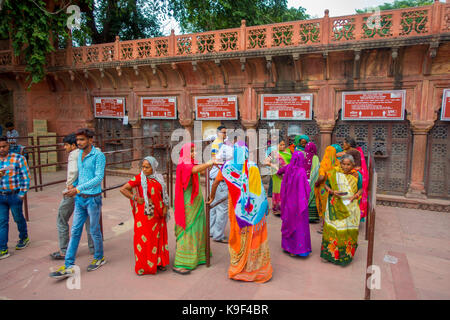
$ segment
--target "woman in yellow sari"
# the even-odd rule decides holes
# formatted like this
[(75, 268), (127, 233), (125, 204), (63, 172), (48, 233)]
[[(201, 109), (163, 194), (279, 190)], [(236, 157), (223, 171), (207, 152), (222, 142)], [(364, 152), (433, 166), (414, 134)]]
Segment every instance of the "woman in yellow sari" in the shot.
[(328, 196), (324, 218), (324, 224), (321, 251), (321, 258), (338, 265), (347, 265), (352, 261), (357, 247), (360, 216), (359, 200), (362, 193), (362, 177), (360, 173), (354, 169), (355, 161), (351, 155), (347, 154), (341, 158), (340, 166), (328, 171), (325, 186)]
[(257, 165), (248, 160), (248, 149), (243, 142), (237, 142), (234, 146), (233, 160), (226, 162), (217, 176), (213, 184), (208, 204), (212, 203), (218, 185), (222, 179), (226, 181), (229, 194), (228, 208), (230, 223), (229, 250), (231, 259), (228, 273), (229, 279), (262, 283), (271, 279), (272, 275), (266, 217), (268, 213), (268, 202)]

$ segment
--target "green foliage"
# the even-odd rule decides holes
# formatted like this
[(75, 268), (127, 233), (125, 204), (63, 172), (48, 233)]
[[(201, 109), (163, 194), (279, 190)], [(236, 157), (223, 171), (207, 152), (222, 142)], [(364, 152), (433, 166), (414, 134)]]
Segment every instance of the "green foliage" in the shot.
[(230, 28), (235, 28), (241, 26), (241, 20), (246, 20), (246, 25), (250, 26), (305, 19), (309, 18), (303, 7), (287, 9), (287, 0), (183, 0), (171, 0), (169, 3), (169, 8), (173, 17), (178, 21), (183, 32), (200, 32)]
[(81, 7), (82, 15), (82, 27), (73, 33), (74, 39), (78, 44), (84, 45), (85, 43), (94, 44), (111, 42), (115, 41), (117, 34), (121, 40), (130, 40), (161, 36), (160, 23), (164, 10), (163, 1), (157, 0), (153, 1), (143, 0), (89, 0), (94, 5), (90, 7), (84, 6)]
[(27, 80), (31, 80), (30, 84), (39, 82), (45, 77), (45, 70), (46, 56), (55, 49), (51, 42), (51, 36), (55, 39), (59, 37), (67, 38), (66, 23), (68, 15), (64, 11), (56, 15), (51, 14), (47, 11), (45, 2), (41, 0), (23, 0), (19, 1), (13, 0), (5, 0), (0, 13), (0, 34), (4, 37), (11, 36), (14, 53), (16, 57), (23, 55), (24, 61), (26, 61), (26, 71), (31, 72)]
[[(422, 6), (431, 5), (435, 1), (431, 0), (396, 0), (392, 3), (385, 3), (381, 5), (377, 6), (382, 10), (388, 10), (404, 8)], [(362, 9), (356, 9), (356, 13), (360, 13), (358, 14), (365, 13), (371, 11), (370, 8), (366, 8)]]

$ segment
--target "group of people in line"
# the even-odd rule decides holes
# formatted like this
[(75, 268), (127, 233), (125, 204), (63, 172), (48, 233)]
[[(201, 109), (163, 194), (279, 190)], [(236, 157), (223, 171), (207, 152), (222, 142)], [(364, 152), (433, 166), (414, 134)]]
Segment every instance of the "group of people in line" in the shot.
[[(225, 126), (220, 126), (217, 130), (217, 138), (212, 142), (211, 160), (203, 164), (196, 163), (195, 143), (186, 143), (181, 149), (176, 171), (174, 211), (176, 244), (173, 271), (183, 275), (188, 274), (199, 265), (206, 263), (206, 204), (210, 205), (210, 235), (214, 241), (228, 244), (230, 259), (228, 277), (235, 280), (250, 281), (262, 283), (272, 279), (272, 268), (268, 241), (267, 220), (270, 209), (260, 170), (255, 162), (250, 160), (248, 147), (241, 141), (227, 143)], [(323, 222), (321, 256), (326, 261), (345, 266), (352, 261), (357, 247), (359, 222), (367, 213), (368, 172), (363, 153), (352, 138), (347, 137), (342, 148), (337, 144), (326, 147), (324, 157), (319, 161), (316, 145), (306, 135), (296, 136), (294, 145), (287, 146), (283, 140), (269, 149), (264, 163), (271, 171), (272, 213), (281, 218), (282, 249), (292, 256), (308, 256), (312, 251), (309, 223)], [(58, 211), (57, 225), (59, 244), (59, 251), (50, 254), (52, 259), (65, 261), (64, 265), (49, 275), (53, 278), (60, 279), (72, 275), (83, 226), (86, 222), (89, 250), (95, 257), (86, 270), (94, 271), (106, 262), (103, 251), (103, 240), (100, 225), (100, 215), (102, 203), (101, 188), (105, 167), (105, 155), (93, 145), (94, 132), (89, 129), (82, 129), (64, 138), (64, 147), (68, 154), (68, 165), (66, 186)], [(130, 202), (134, 223), (133, 245), (135, 260), (135, 271), (137, 275), (151, 274), (166, 270), (169, 264), (168, 232), (167, 227), (171, 205), (163, 176), (158, 171), (158, 161), (153, 157), (144, 157), (141, 166), (141, 172), (123, 185), (120, 191)], [(8, 197), (3, 193), (8, 188), (22, 197), (29, 184), (29, 175), (25, 159), (19, 155), (9, 152), (7, 138), (0, 140), (0, 170), (15, 162), (7, 157), (17, 157), (15, 170), (1, 171), (0, 197)], [(5, 239), (5, 213), (2, 209), (0, 219), (0, 249), (4, 254), (0, 259), (7, 257), (7, 223)], [(199, 175), (208, 169), (211, 189), (210, 197), (204, 200)], [(24, 247), (30, 242), (25, 228), (21, 229), (19, 245)], [(20, 174), (25, 178), (13, 186), (8, 186), (7, 181)], [(21, 221), (15, 217), (24, 215), (11, 207), (16, 222)], [(68, 222), (73, 213), (73, 221), (70, 236)], [(230, 225), (229, 237), (225, 236), (227, 221)]]

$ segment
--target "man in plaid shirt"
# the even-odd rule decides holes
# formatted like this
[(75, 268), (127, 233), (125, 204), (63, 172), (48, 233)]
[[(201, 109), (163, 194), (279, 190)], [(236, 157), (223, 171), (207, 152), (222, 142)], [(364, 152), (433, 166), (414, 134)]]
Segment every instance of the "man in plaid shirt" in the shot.
[(10, 256), (7, 245), (9, 228), (9, 211), (10, 209), (19, 231), (19, 240), (16, 246), (16, 250), (24, 249), (30, 242), (28, 237), (27, 224), (22, 211), (24, 197), (29, 188), (30, 180), (29, 171), (25, 157), (16, 153), (10, 152), (10, 148), (7, 137), (0, 137), (0, 260)]

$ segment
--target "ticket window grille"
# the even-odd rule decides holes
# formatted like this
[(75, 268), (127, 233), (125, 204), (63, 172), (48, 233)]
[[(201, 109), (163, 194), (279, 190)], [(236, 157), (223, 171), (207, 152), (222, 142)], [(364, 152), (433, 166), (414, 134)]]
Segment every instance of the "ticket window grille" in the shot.
[[(123, 125), (123, 119), (110, 119), (102, 118), (100, 119), (96, 119), (96, 133), (101, 135), (102, 146), (97, 146), (103, 148), (102, 151), (115, 151), (133, 148), (133, 142), (131, 139), (121, 140), (121, 138), (127, 138), (132, 137), (132, 130), (130, 125)], [(112, 163), (132, 160), (133, 156), (133, 152), (122, 152), (114, 154), (106, 154), (106, 159), (107, 163)], [(128, 169), (132, 166), (130, 161), (125, 163), (111, 165), (111, 169)]]
[(450, 199), (450, 122), (437, 121), (432, 129), (429, 133), (428, 138), (427, 170), (425, 182), (426, 186), (427, 196), (433, 198), (441, 198)]
[(404, 195), (407, 191), (410, 175), (410, 163), (412, 148), (412, 135), (408, 121), (394, 122), (363, 122), (343, 121), (339, 120), (335, 126), (332, 138), (333, 143), (339, 143), (342, 147), (345, 136), (349, 136), (354, 138), (357, 145), (361, 147), (367, 159), (368, 152), (371, 151), (374, 156), (375, 162), (375, 168), (378, 175), (377, 192), (381, 194), (387, 194)]
[(280, 140), (284, 140), (287, 145), (293, 144), (296, 135), (303, 134), (307, 135), (310, 139), (310, 141), (315, 143), (319, 151), (320, 148), (320, 140), (319, 129), (315, 120), (309, 121), (274, 121), (260, 120), (259, 122), (258, 129), (267, 129), (268, 139), (270, 136), (270, 130), (275, 129), (279, 130), (279, 136)]

